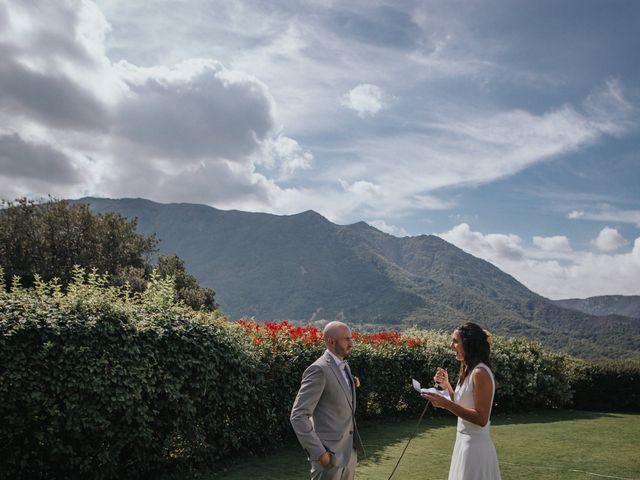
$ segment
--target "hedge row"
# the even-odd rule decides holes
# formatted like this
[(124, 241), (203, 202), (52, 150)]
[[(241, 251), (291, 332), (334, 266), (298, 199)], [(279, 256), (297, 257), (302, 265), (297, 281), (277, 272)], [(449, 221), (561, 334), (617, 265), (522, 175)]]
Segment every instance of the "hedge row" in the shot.
[(0, 475), (4, 478), (135, 478), (163, 469), (174, 459), (185, 459), (192, 464), (214, 461), (239, 450), (246, 444), (266, 440), (253, 435), (256, 392), (254, 376), (258, 367), (253, 356), (247, 354), (243, 338), (217, 322), (206, 322), (186, 315), (139, 311), (132, 314), (107, 308), (95, 309), (78, 308), (67, 310), (29, 298), (3, 298), (0, 308)]
[(574, 360), (571, 364), (570, 372), (574, 407), (580, 409), (602, 411), (631, 411), (636, 412), (640, 411), (640, 360), (624, 360), (618, 361), (604, 360), (588, 361)]
[[(86, 286), (79, 280), (63, 295), (59, 288), (38, 284), (35, 291), (0, 292), (0, 478), (150, 478), (177, 466), (191, 467), (210, 466), (233, 454), (263, 451), (291, 433), (288, 417), (303, 371), (323, 350), (320, 332), (312, 327), (300, 327), (286, 323), (258, 325), (252, 322), (230, 323), (211, 314), (195, 313), (172, 302), (171, 286), (158, 280), (143, 297), (131, 298), (114, 288), (105, 288), (95, 276)], [(546, 353), (536, 344), (521, 340), (493, 339), (498, 411), (570, 406), (572, 400), (590, 402), (605, 384), (606, 410), (624, 408), (638, 409), (638, 368), (579, 362), (564, 356)], [(416, 378), (427, 384), (437, 366), (446, 366), (454, 379), (457, 366), (448, 347), (448, 335), (415, 331), (358, 335), (350, 360), (351, 370), (359, 377), (358, 412), (360, 419), (419, 412), (424, 402), (410, 387), (410, 378)], [(605, 379), (615, 369), (618, 380)]]

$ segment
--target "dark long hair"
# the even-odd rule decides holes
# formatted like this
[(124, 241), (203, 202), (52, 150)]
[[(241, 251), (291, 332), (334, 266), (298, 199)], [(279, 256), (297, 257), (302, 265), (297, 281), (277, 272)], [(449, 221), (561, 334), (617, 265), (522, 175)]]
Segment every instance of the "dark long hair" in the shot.
[(484, 363), (490, 368), (492, 368), (490, 362), (490, 346), (487, 332), (478, 325), (472, 322), (468, 322), (456, 328), (460, 335), (464, 352), (464, 361), (461, 363), (458, 383), (462, 384), (469, 373), (480, 363)]

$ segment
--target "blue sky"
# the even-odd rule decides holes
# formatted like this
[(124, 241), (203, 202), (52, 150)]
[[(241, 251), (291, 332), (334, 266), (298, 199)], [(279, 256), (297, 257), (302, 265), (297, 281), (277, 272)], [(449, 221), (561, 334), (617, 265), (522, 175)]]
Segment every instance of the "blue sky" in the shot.
[(640, 294), (640, 32), (640, 3), (632, 0), (492, 1), (313, 0), (301, 1), (128, 0), (62, 1), (10, 0), (0, 3), (0, 195), (4, 198), (54, 196), (144, 197), (161, 202), (193, 202), (224, 208), (292, 215), (311, 208), (340, 225), (363, 220), (395, 236), (437, 234), (474, 255), (490, 261), (538, 293), (554, 299), (609, 294)]

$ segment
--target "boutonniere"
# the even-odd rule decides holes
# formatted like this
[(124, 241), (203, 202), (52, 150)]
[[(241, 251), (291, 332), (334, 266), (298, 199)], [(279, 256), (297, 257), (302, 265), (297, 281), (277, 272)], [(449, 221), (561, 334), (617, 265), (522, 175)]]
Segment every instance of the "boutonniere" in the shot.
[(361, 384), (358, 376), (353, 376), (355, 388), (359, 388)]

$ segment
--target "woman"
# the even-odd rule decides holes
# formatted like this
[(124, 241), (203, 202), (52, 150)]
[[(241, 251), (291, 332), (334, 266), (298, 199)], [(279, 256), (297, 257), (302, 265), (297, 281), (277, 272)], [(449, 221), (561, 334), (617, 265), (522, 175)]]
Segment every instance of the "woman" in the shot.
[(489, 435), (489, 419), (495, 391), (495, 381), (489, 365), (490, 349), (487, 333), (475, 323), (467, 323), (453, 330), (451, 345), (456, 357), (461, 363), (459, 377), (455, 392), (449, 382), (447, 371), (439, 367), (433, 379), (437, 386), (448, 391), (451, 400), (437, 394), (427, 393), (421, 394), (436, 407), (446, 409), (458, 416), (457, 434), (449, 474), (449, 480), (497, 480), (501, 479), (495, 448)]

